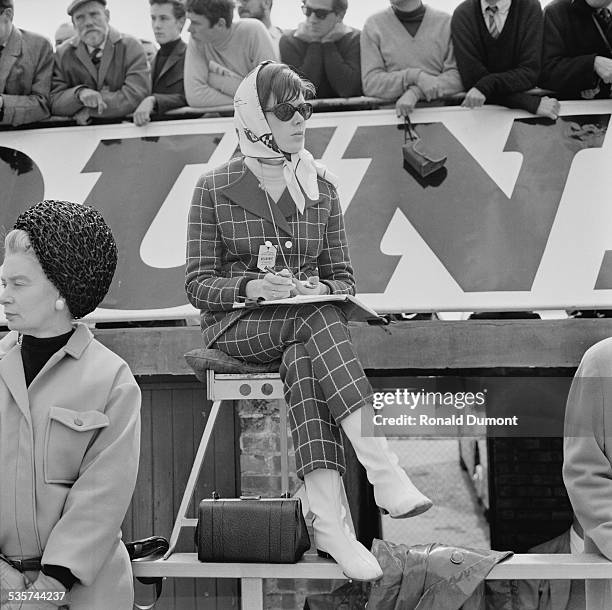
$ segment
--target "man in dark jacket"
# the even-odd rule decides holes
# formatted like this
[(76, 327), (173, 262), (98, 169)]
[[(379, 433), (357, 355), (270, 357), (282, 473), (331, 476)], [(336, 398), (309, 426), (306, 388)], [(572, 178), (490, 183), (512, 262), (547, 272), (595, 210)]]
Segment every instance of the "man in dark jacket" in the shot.
[(455, 10), (450, 24), (456, 60), (464, 87), (467, 92), (463, 105), (472, 108), (478, 107), (487, 102), (523, 109), (535, 114), (556, 119), (559, 111), (559, 105), (556, 99), (529, 94), (525, 92), (536, 86), (540, 72), (542, 35), (542, 13), (539, 0), (465, 0)]
[(13, 24), (14, 9), (12, 0), (0, 0), (0, 124), (14, 126), (39, 121), (49, 116), (49, 95), (53, 62), (53, 56), (50, 43), (40, 35), (16, 28)]
[(609, 98), (612, 79), (612, 31), (610, 11), (608, 7), (610, 0), (555, 0), (544, 8), (544, 28), (543, 61), (541, 81), (542, 86), (559, 92), (564, 99), (578, 99)]
[(185, 53), (187, 46), (181, 39), (181, 32), (184, 26), (186, 18), (186, 13), (184, 5), (180, 0), (149, 0), (151, 11), (151, 20), (155, 38), (160, 47), (152, 62), (152, 95), (145, 97), (134, 112), (133, 117), (134, 123), (139, 126), (144, 125), (150, 121), (153, 114), (161, 115), (171, 109), (186, 106), (183, 77)]
[(343, 19), (348, 6), (348, 0), (304, 0), (303, 9), (306, 19), (297, 29), (288, 31), (281, 37), (279, 45), (281, 61), (289, 65), (315, 85), (318, 98), (358, 96), (362, 94), (361, 75), (360, 31), (344, 24)]
[(106, 8), (106, 0), (73, 0), (67, 10), (79, 35), (67, 41), (57, 49), (51, 92), (52, 114), (74, 117), (78, 124), (87, 124), (91, 117), (108, 118), (121, 118), (133, 112), (149, 91), (149, 73), (144, 49), (139, 41), (116, 30), (109, 25), (110, 15)]

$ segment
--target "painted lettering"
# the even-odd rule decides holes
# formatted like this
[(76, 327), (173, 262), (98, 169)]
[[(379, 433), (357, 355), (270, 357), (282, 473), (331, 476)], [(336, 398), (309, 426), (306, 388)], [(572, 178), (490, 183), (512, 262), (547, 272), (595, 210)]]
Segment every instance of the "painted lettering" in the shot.
[[(553, 125), (542, 119), (515, 119), (504, 150), (523, 154), (523, 162), (512, 196), (508, 197), (441, 122), (416, 126), (424, 144), (448, 156), (445, 171), (437, 181), (419, 181), (402, 168), (401, 147), (404, 135), (393, 125), (359, 127), (343, 158), (372, 158), (371, 163), (347, 211), (346, 228), (354, 246), (351, 251), (360, 292), (383, 294), (401, 258), (382, 254), (379, 245), (397, 209), (402, 211), (461, 288), (467, 292), (496, 291), (529, 291), (542, 258), (574, 156), (584, 148), (601, 148), (610, 115), (562, 117)], [(587, 129), (595, 122), (595, 130)]]
[(142, 239), (185, 165), (207, 162), (224, 134), (179, 135), (145, 138), (132, 138), (117, 140), (102, 140), (82, 172), (103, 172), (84, 202), (99, 209), (111, 227), (119, 247), (119, 261), (112, 286), (102, 306), (111, 309), (133, 309), (166, 308), (186, 304), (184, 285), (184, 266), (163, 269), (155, 268), (143, 262), (139, 252)]

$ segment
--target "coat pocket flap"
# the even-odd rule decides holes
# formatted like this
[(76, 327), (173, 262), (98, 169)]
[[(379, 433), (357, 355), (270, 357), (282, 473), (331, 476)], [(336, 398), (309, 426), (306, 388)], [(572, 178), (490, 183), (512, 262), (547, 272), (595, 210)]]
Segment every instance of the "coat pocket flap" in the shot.
[(95, 429), (107, 427), (110, 422), (108, 416), (101, 412), (96, 410), (82, 411), (77, 411), (55, 406), (49, 408), (49, 418), (61, 423), (71, 429), (77, 431), (89, 431)]

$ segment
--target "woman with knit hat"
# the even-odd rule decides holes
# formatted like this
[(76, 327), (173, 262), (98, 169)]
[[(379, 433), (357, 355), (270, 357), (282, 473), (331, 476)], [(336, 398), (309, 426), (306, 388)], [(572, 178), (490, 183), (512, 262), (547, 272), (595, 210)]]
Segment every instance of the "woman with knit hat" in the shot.
[(68, 607), (72, 610), (131, 610), (133, 602), (132, 572), (128, 554), (121, 540), (120, 528), (135, 486), (139, 454), (140, 416), (140, 391), (126, 363), (94, 339), (86, 324), (74, 322), (95, 309), (107, 293), (116, 267), (117, 251), (113, 235), (100, 214), (92, 207), (60, 201), (43, 201), (20, 215), (13, 230), (6, 236), (0, 300), (10, 330), (20, 338), (14, 346), (4, 345), (0, 371), (0, 606), (11, 610), (21, 607), (18, 599), (30, 599), (28, 607), (44, 609)]
[(244, 298), (276, 300), (295, 294), (354, 294), (354, 281), (340, 205), (333, 178), (304, 148), (305, 124), (313, 109), (306, 99), (313, 96), (315, 88), (286, 65), (265, 61), (243, 80), (234, 97), (235, 121), (243, 158), (237, 158), (203, 176), (197, 184), (190, 209), (187, 248), (186, 289), (191, 303), (202, 311), (201, 322), (205, 346), (215, 348), (243, 361), (261, 363), (281, 360), (280, 375), (283, 381), (295, 451), (298, 476), (303, 479), (313, 519), (317, 551), (333, 556), (349, 579), (374, 580), (383, 576), (375, 557), (357, 541), (346, 524), (341, 499), (341, 476), (345, 469), (340, 427), (345, 431), (369, 477), (378, 507), (397, 518), (417, 515), (431, 507), (431, 501), (415, 488), (382, 438), (361, 436), (361, 421), (373, 421), (372, 390), (351, 343), (347, 321), (341, 310), (332, 304), (283, 305), (233, 310), (234, 302)]

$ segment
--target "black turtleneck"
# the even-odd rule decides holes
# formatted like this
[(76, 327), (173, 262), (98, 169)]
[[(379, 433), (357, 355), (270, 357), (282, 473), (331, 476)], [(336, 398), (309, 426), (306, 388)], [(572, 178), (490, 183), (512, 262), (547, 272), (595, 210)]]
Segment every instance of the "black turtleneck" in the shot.
[(45, 338), (39, 338), (28, 335), (22, 335), (21, 352), (24, 369), (26, 383), (27, 387), (37, 375), (54, 353), (55, 353), (65, 345), (75, 330), (73, 329), (65, 334), (57, 336)]
[(422, 4), (416, 9), (412, 11), (403, 11), (393, 8), (395, 15), (412, 37), (415, 36), (423, 20), (427, 8)]
[[(39, 338), (28, 335), (22, 335), (21, 352), (26, 382), (28, 387), (53, 354), (65, 346), (74, 332), (74, 328), (68, 332), (61, 335), (47, 338)], [(74, 575), (69, 569), (63, 566), (51, 565), (45, 564), (42, 568), (43, 573), (60, 581), (69, 591), (78, 579)]]
[(152, 81), (154, 82), (158, 77), (168, 57), (170, 56), (181, 39), (178, 38), (170, 42), (161, 44), (159, 50), (156, 55), (153, 68)]

